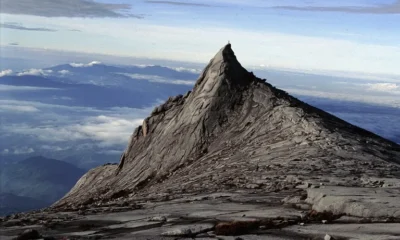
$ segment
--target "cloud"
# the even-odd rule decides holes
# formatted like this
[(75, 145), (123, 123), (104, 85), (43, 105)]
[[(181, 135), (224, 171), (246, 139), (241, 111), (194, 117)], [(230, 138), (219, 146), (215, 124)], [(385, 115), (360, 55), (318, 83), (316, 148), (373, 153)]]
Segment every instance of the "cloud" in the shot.
[(7, 69), (7, 70), (0, 71), (0, 77), (11, 75), (12, 75), (13, 71), (11, 69)]
[[(50, 112), (54, 112), (58, 110), (64, 111), (68, 111), (73, 112), (79, 114), (96, 114), (105, 112), (105, 111), (94, 108), (88, 107), (75, 106), (71, 106), (55, 104), (51, 104), (39, 102), (31, 101), (14, 100), (6, 99), (0, 99), (0, 105), (25, 105), (30, 106)], [(120, 112), (119, 110), (115, 108), (111, 108), (107, 113)], [(129, 111), (129, 109), (125, 110), (120, 110), (123, 111)]]
[(73, 67), (92, 67), (92, 66), (101, 64), (101, 62), (97, 61), (93, 61), (87, 64), (81, 63), (70, 63), (69, 65)]
[(36, 151), (32, 148), (28, 148), (27, 147), (23, 148), (18, 148), (14, 149), (13, 154), (17, 155), (26, 154), (34, 153)]
[(114, 146), (116, 145), (121, 146), (126, 145), (135, 127), (141, 124), (143, 120), (142, 118), (138, 119), (139, 118), (132, 119), (125, 117), (99, 115), (95, 117), (89, 117), (84, 119), (83, 123), (60, 126), (45, 125), (36, 127), (26, 124), (20, 124), (16, 125), (7, 131), (13, 134), (18, 134), (27, 135), (35, 137), (38, 141), (56, 143), (74, 141), (95, 141), (101, 146)]
[(127, 17), (142, 18), (142, 16), (130, 13), (131, 8), (131, 4), (102, 3), (89, 0), (39, 0), (41, 1), (33, 0), (1, 0), (1, 4), (0, 13), (41, 16), (48, 17), (69, 17), (94, 18), (113, 17), (111, 18)]
[(66, 70), (61, 70), (57, 72), (63, 75), (71, 74), (70, 73), (70, 71)]
[(156, 66), (157, 65), (149, 64), (134, 64), (133, 66), (141, 68), (152, 67)]
[[(134, 130), (151, 111), (155, 107), (140, 109), (121, 107), (115, 107), (101, 110), (93, 108), (47, 104), (36, 102), (9, 100), (0, 100), (0, 111), (9, 111), (6, 113), (12, 113), (18, 110), (25, 110), (27, 114), (36, 111), (40, 111), (40, 114), (31, 114), (25, 118), (11, 118), (12, 115), (2, 114), (5, 117), (4, 124), (0, 124), (0, 131), (6, 135), (24, 138), (27, 142), (32, 141), (37, 145), (58, 145), (58, 143), (73, 143), (79, 145), (85, 143), (90, 143), (94, 146), (107, 147), (112, 146), (125, 147), (130, 136)], [(24, 112), (15, 112), (19, 114)]]
[(48, 151), (63, 151), (68, 150), (71, 148), (69, 147), (63, 147), (51, 145), (44, 145), (40, 146), (40, 149)]
[(73, 98), (65, 96), (52, 96), (52, 99), (56, 100), (60, 100), (69, 101), (73, 100)]
[(46, 28), (40, 28), (24, 27), (22, 24), (18, 23), (14, 23), (8, 22), (10, 23), (0, 23), (0, 28), (5, 28), (17, 30), (32, 31), (38, 31), (51, 32), (55, 32), (58, 30)]
[(158, 80), (150, 80), (150, 82), (154, 82), (161, 83), (170, 84), (183, 85), (194, 86), (195, 82), (195, 81), (179, 80), (173, 80), (162, 79)]
[(286, 91), (291, 94), (295, 95), (315, 97), (322, 98), (338, 100), (345, 101), (349, 101), (365, 103), (376, 105), (381, 105), (388, 106), (396, 108), (400, 108), (400, 99), (396, 98), (393, 98), (393, 96), (373, 96), (365, 94), (354, 94), (344, 93), (330, 92), (314, 90), (299, 89), (291, 88), (282, 88)]
[[(276, 70), (289, 71), (287, 72), (294, 73), (303, 73), (314, 74), (331, 77), (335, 77), (350, 78), (356, 80), (360, 80), (365, 81), (363, 80), (383, 81), (387, 81), (394, 82), (399, 81), (399, 75), (387, 74), (379, 73), (381, 74), (375, 74), (359, 72), (340, 71), (314, 70), (302, 70), (286, 68), (281, 68), (279, 69), (274, 69)], [(258, 68), (261, 69), (269, 69), (267, 68)]]
[(201, 69), (187, 68), (181, 67), (177, 67), (179, 68), (171, 68), (179, 72), (188, 72), (198, 74), (202, 72), (202, 70)]
[(195, 81), (187, 80), (176, 80), (170, 79), (155, 75), (148, 75), (136, 74), (122, 73), (118, 73), (121, 75), (127, 76), (133, 79), (138, 80), (148, 80), (149, 82), (153, 82), (169, 84), (183, 85), (187, 85), (192, 86), (195, 84)]
[(0, 84), (0, 92), (5, 91), (33, 91), (50, 90), (59, 90), (58, 88), (54, 88), (40, 87), (24, 86), (20, 86), (8, 85)]
[(118, 154), (118, 155), (122, 154), (124, 150), (115, 150), (112, 149), (108, 150), (100, 151), (100, 153), (110, 155), (114, 155)]
[(124, 118), (101, 115), (96, 117), (90, 118), (86, 123), (78, 125), (72, 126), (71, 125), (70, 129), (83, 135), (88, 138), (93, 139), (99, 141), (104, 145), (115, 145), (126, 144), (135, 127), (136, 127), (142, 123), (143, 119), (132, 119), (134, 120)]
[(24, 76), (28, 75), (39, 76), (46, 76), (52, 73), (54, 71), (50, 70), (36, 69), (31, 69), (21, 72), (17, 73), (17, 76)]
[(0, 104), (0, 112), (19, 112), (28, 113), (37, 112), (40, 110), (36, 108), (37, 107), (22, 105), (4, 105)]
[(303, 6), (277, 6), (272, 8), (291, 10), (305, 11), (334, 12), (358, 13), (371, 14), (400, 14), (400, 0), (394, 2), (389, 4), (382, 4), (374, 6)]
[(370, 83), (366, 85), (368, 89), (369, 90), (374, 91), (387, 92), (400, 93), (400, 85), (399, 85), (395, 83)]
[(186, 2), (170, 1), (165, 1), (151, 0), (147, 0), (146, 3), (157, 4), (177, 5), (180, 6), (188, 6), (205, 7), (210, 7), (211, 5), (199, 3), (190, 3)]

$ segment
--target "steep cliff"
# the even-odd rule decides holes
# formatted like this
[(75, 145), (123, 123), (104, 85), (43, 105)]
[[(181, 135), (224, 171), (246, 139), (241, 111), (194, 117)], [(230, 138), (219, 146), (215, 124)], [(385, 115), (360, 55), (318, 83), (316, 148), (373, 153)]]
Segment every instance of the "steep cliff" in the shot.
[(102, 202), (138, 195), (154, 196), (166, 194), (195, 192), (194, 193), (255, 188), (278, 191), (299, 183), (299, 178), (303, 181), (319, 178), (335, 178), (353, 186), (361, 183), (361, 176), (380, 176), (393, 177), (399, 174), (400, 146), (365, 130), (361, 129), (323, 111), (304, 103), (258, 78), (243, 68), (236, 58), (229, 43), (220, 50), (203, 71), (192, 91), (185, 94), (169, 98), (165, 103), (154, 110), (133, 133), (127, 148), (123, 154), (119, 165), (108, 165), (93, 169), (80, 179), (73, 189), (53, 207), (67, 207), (96, 202)]

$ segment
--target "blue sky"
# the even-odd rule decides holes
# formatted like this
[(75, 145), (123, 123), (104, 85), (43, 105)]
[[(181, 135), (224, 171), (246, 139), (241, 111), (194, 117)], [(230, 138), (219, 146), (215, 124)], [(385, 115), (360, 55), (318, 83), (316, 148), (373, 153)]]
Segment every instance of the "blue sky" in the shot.
[(0, 33), (2, 46), (8, 46), (71, 51), (112, 55), (206, 63), (220, 47), (230, 41), (239, 59), (244, 65), (318, 72), (350, 72), (377, 75), (400, 75), (400, 45), (398, 40), (400, 36), (400, 1), (381, 0), (377, 1), (365, 0), (330, 1), (258, 0), (241, 1), (237, 0), (169, 1), (120, 0), (116, 1), (52, 0), (0, 0), (1, 6), (0, 20), (1, 24)]

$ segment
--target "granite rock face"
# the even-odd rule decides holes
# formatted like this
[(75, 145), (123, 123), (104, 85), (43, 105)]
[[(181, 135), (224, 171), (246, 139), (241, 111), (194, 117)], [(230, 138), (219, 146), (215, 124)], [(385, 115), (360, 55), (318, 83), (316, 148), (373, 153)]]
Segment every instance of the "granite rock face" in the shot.
[(164, 197), (179, 194), (195, 194), (222, 191), (232, 192), (242, 189), (276, 191), (299, 188), (318, 188), (323, 185), (336, 185), (354, 187), (364, 187), (375, 178), (395, 179), (400, 177), (400, 146), (379, 136), (350, 124), (334, 116), (307, 104), (278, 89), (244, 69), (237, 60), (230, 43), (220, 50), (203, 71), (191, 92), (171, 98), (152, 112), (134, 132), (118, 166), (114, 165), (102, 166), (91, 170), (81, 178), (70, 192), (53, 206), (55, 209), (70, 208), (83, 205), (116, 201), (142, 196)]
[(134, 132), (126, 150), (122, 155), (119, 165), (105, 165), (91, 170), (83, 176), (66, 196), (50, 208), (39, 211), (8, 216), (0, 219), (0, 239), (15, 239), (33, 231), (48, 239), (242, 239), (246, 240), (265, 239), (287, 240), (324, 239), (366, 239), (377, 240), (400, 239), (400, 190), (400, 146), (304, 103), (247, 72), (236, 59), (229, 44), (219, 51), (200, 76), (192, 92), (171, 98), (152, 112)]
[[(121, 206), (120, 203), (96, 205), (82, 207), (79, 211), (61, 211), (49, 209), (0, 218), (0, 239), (19, 239), (32, 232), (42, 236), (42, 239), (138, 239), (138, 240), (168, 240), (168, 239), (321, 240), (328, 234), (332, 239), (356, 239), (387, 240), (400, 238), (400, 218), (387, 217), (387, 213), (399, 212), (400, 208), (394, 192), (382, 190), (377, 195), (374, 191), (380, 188), (347, 188), (346, 187), (330, 187), (310, 190), (305, 200), (302, 196), (304, 194), (303, 189), (292, 197), (293, 189), (283, 190), (278, 192), (266, 192), (262, 189), (255, 190), (255, 192), (240, 191), (235, 193), (217, 192), (211, 194), (177, 196), (172, 200), (154, 201), (149, 199), (135, 200), (135, 206)], [(339, 203), (328, 206), (334, 211), (340, 211), (341, 208), (349, 210), (348, 213), (361, 213), (357, 211), (364, 207), (366, 208), (362, 217), (345, 216), (341, 212), (317, 212), (317, 210), (304, 210), (281, 204), (281, 200), (300, 197), (298, 204), (310, 204), (318, 209), (322, 194), (326, 195), (327, 202), (334, 198), (341, 198)], [(360, 207), (353, 208), (359, 199), (362, 205)], [(383, 200), (380, 195), (382, 191), (386, 191)], [(344, 203), (352, 204), (344, 208)], [(353, 196), (353, 201), (347, 201)], [(386, 209), (386, 214), (380, 210)], [(370, 213), (377, 211), (371, 216)], [(392, 201), (386, 202), (392, 198)]]

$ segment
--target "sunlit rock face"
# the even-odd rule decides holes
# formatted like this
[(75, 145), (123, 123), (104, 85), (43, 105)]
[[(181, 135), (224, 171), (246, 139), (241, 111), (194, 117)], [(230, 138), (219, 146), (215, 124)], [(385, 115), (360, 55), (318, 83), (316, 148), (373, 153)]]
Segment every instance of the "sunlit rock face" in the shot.
[(164, 104), (156, 108), (133, 133), (119, 165), (110, 165), (99, 167), (88, 172), (64, 198), (53, 207), (68, 207), (88, 203), (109, 201), (137, 196), (155, 196), (165, 193), (199, 193), (221, 191), (235, 191), (239, 189), (251, 189), (280, 190), (294, 187), (304, 181), (321, 178), (343, 179), (342, 185), (361, 186), (360, 176), (378, 176), (395, 177), (399, 174), (400, 146), (367, 131), (354, 126), (336, 117), (302, 102), (273, 86), (244, 69), (237, 60), (230, 43), (221, 49), (205, 68), (192, 91), (183, 95), (169, 98)]

